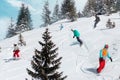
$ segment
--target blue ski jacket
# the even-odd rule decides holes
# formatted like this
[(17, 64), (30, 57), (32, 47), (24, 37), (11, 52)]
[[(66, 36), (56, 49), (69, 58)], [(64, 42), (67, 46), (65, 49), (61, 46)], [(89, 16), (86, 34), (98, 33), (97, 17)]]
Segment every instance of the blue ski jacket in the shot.
[(76, 30), (73, 31), (75, 37), (80, 37), (80, 33)]

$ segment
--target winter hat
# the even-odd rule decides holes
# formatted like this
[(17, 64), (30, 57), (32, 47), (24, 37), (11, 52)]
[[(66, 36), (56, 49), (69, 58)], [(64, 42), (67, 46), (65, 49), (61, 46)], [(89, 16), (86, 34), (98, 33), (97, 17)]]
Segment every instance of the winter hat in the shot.
[(109, 44), (105, 44), (104, 48), (108, 49), (109, 46), (107, 45)]

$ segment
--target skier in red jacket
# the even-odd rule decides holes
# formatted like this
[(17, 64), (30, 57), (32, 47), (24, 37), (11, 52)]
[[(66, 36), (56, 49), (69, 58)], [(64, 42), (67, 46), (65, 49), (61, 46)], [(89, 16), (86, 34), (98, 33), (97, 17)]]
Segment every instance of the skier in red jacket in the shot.
[(99, 74), (104, 67), (105, 65), (106, 56), (107, 57), (111, 60), (112, 63), (112, 58), (111, 58), (109, 53), (108, 52), (108, 47), (109, 47), (107, 43), (101, 51), (100, 49), (100, 52), (99, 56), (100, 54), (99, 63), (99, 68), (98, 66), (97, 71)]
[(13, 56), (15, 59), (20, 57), (19, 54), (20, 51), (18, 46), (16, 45), (18, 44), (14, 44)]

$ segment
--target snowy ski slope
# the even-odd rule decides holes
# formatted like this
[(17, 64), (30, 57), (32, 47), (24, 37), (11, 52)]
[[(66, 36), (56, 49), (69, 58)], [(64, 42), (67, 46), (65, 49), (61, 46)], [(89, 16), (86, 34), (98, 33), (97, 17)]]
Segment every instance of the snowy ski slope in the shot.
[[(108, 16), (102, 15), (100, 16), (101, 20), (98, 24), (97, 28), (93, 29), (94, 21), (94, 17), (86, 18), (81, 18), (74, 22), (70, 22), (67, 20), (62, 20), (53, 24), (49, 26), (48, 26), (51, 33), (50, 35), (52, 36), (52, 40), (56, 45), (56, 47), (59, 47), (58, 54), (63, 57), (61, 66), (59, 70), (64, 71), (64, 75), (65, 75), (69, 76), (65, 79), (68, 80), (119, 80), (120, 72), (120, 46), (120, 17), (118, 13)], [(0, 54), (0, 80), (25, 80), (26, 77), (30, 80), (31, 80), (31, 77), (27, 74), (26, 69), (27, 68), (31, 69), (31, 65), (30, 62), (34, 54), (34, 50), (36, 49), (40, 50), (41, 46), (39, 45), (38, 41), (42, 41), (42, 35), (45, 30), (45, 28), (38, 28), (40, 29), (35, 29), (31, 31), (25, 32), (22, 34), (28, 46), (24, 46), (20, 47), (19, 45), (21, 51), (20, 53), (21, 59), (16, 61), (12, 60), (8, 61), (7, 60), (11, 59), (13, 54), (13, 45), (14, 43), (18, 43), (18, 34), (17, 36), (0, 41), (0, 46), (2, 47), (2, 51)], [(113, 63), (112, 61), (111, 63), (109, 59), (107, 59), (105, 68), (104, 69), (99, 75), (95, 74), (95, 71), (99, 64), (98, 60), (99, 56), (99, 50), (103, 48), (105, 43), (109, 44), (109, 52), (112, 58), (113, 58)], [(88, 51), (85, 46), (84, 44), (80, 49), (80, 47), (78, 43), (77, 44), (76, 38), (73, 38), (73, 34), (70, 29), (76, 29), (80, 32), (81, 38), (88, 48)], [(116, 23), (116, 27), (112, 29), (106, 29), (105, 25), (108, 19), (109, 18)], [(61, 23), (62, 23), (64, 27), (61, 31), (60, 28)]]

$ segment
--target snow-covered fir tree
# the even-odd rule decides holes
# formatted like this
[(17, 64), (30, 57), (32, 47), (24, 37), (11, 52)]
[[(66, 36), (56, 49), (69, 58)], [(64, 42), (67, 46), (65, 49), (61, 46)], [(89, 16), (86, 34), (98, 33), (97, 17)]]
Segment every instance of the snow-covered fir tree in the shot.
[(31, 16), (28, 6), (27, 8), (26, 6), (25, 10), (25, 14), (26, 24), (29, 30), (32, 30), (33, 29), (32, 25), (33, 27)]
[(106, 13), (105, 9), (104, 8), (104, 4), (103, 0), (96, 0), (94, 8), (96, 14), (97, 14), (101, 15)]
[(60, 20), (60, 13), (59, 6), (58, 2), (57, 2), (54, 9), (52, 18), (52, 22), (56, 22), (56, 21)]
[(83, 15), (85, 16), (89, 16), (87, 17), (95, 15), (96, 14), (105, 14), (106, 12), (104, 8), (104, 1), (102, 0), (88, 0), (83, 10)]
[(51, 22), (51, 18), (50, 17), (51, 11), (49, 9), (49, 2), (47, 0), (44, 5), (42, 16), (43, 24), (44, 26), (48, 26)]
[(70, 20), (71, 18), (71, 21), (75, 21), (77, 16), (76, 14), (75, 1), (73, 0), (64, 0), (61, 7), (61, 12), (62, 18), (67, 18), (67, 16)]
[(120, 11), (120, 0), (116, 0), (116, 10), (119, 11)]
[(94, 15), (95, 13), (95, 8), (94, 10), (95, 2), (94, 4), (95, 0), (88, 0), (87, 3), (86, 3), (82, 13), (84, 14), (82, 15), (89, 17)]
[(25, 7), (25, 5), (23, 3), (22, 6), (19, 12), (18, 18), (17, 21), (16, 29), (16, 33), (20, 33), (26, 31), (33, 29), (32, 26), (32, 22), (30, 13), (28, 7)]
[(109, 14), (107, 15), (111, 14), (111, 13), (116, 11), (115, 7), (116, 3), (116, 0), (104, 0), (104, 5), (106, 12), (106, 14)]
[(6, 33), (6, 38), (9, 38), (15, 35), (16, 35), (15, 30), (15, 25), (12, 18), (11, 19), (10, 24), (8, 28), (7, 35)]
[(75, 1), (73, 0), (71, 2), (70, 12), (69, 13), (69, 17), (71, 21), (75, 21), (77, 18), (76, 10), (75, 5)]
[(50, 32), (49, 32), (47, 28), (46, 31), (44, 33), (42, 37), (44, 41), (44, 42), (39, 41), (39, 43), (42, 47), (41, 51), (40, 51), (36, 49), (35, 51), (35, 55), (33, 56), (33, 60), (31, 61), (32, 69), (33, 67), (34, 71), (32, 71), (28, 69), (27, 69), (29, 76), (30, 74), (33, 78), (33, 79), (37, 80), (35, 79), (44, 80), (64, 80), (67, 76), (62, 77), (63, 72), (59, 72), (57, 71), (60, 67), (61, 62), (59, 61), (63, 58), (61, 57), (57, 58), (58, 54), (57, 52), (58, 48), (55, 47), (55, 45), (51, 40)]
[(116, 12), (116, 0), (88, 0), (84, 8), (83, 12), (84, 16), (93, 16), (95, 14), (102, 14), (100, 15), (104, 14), (108, 14), (108, 15), (114, 12)]

